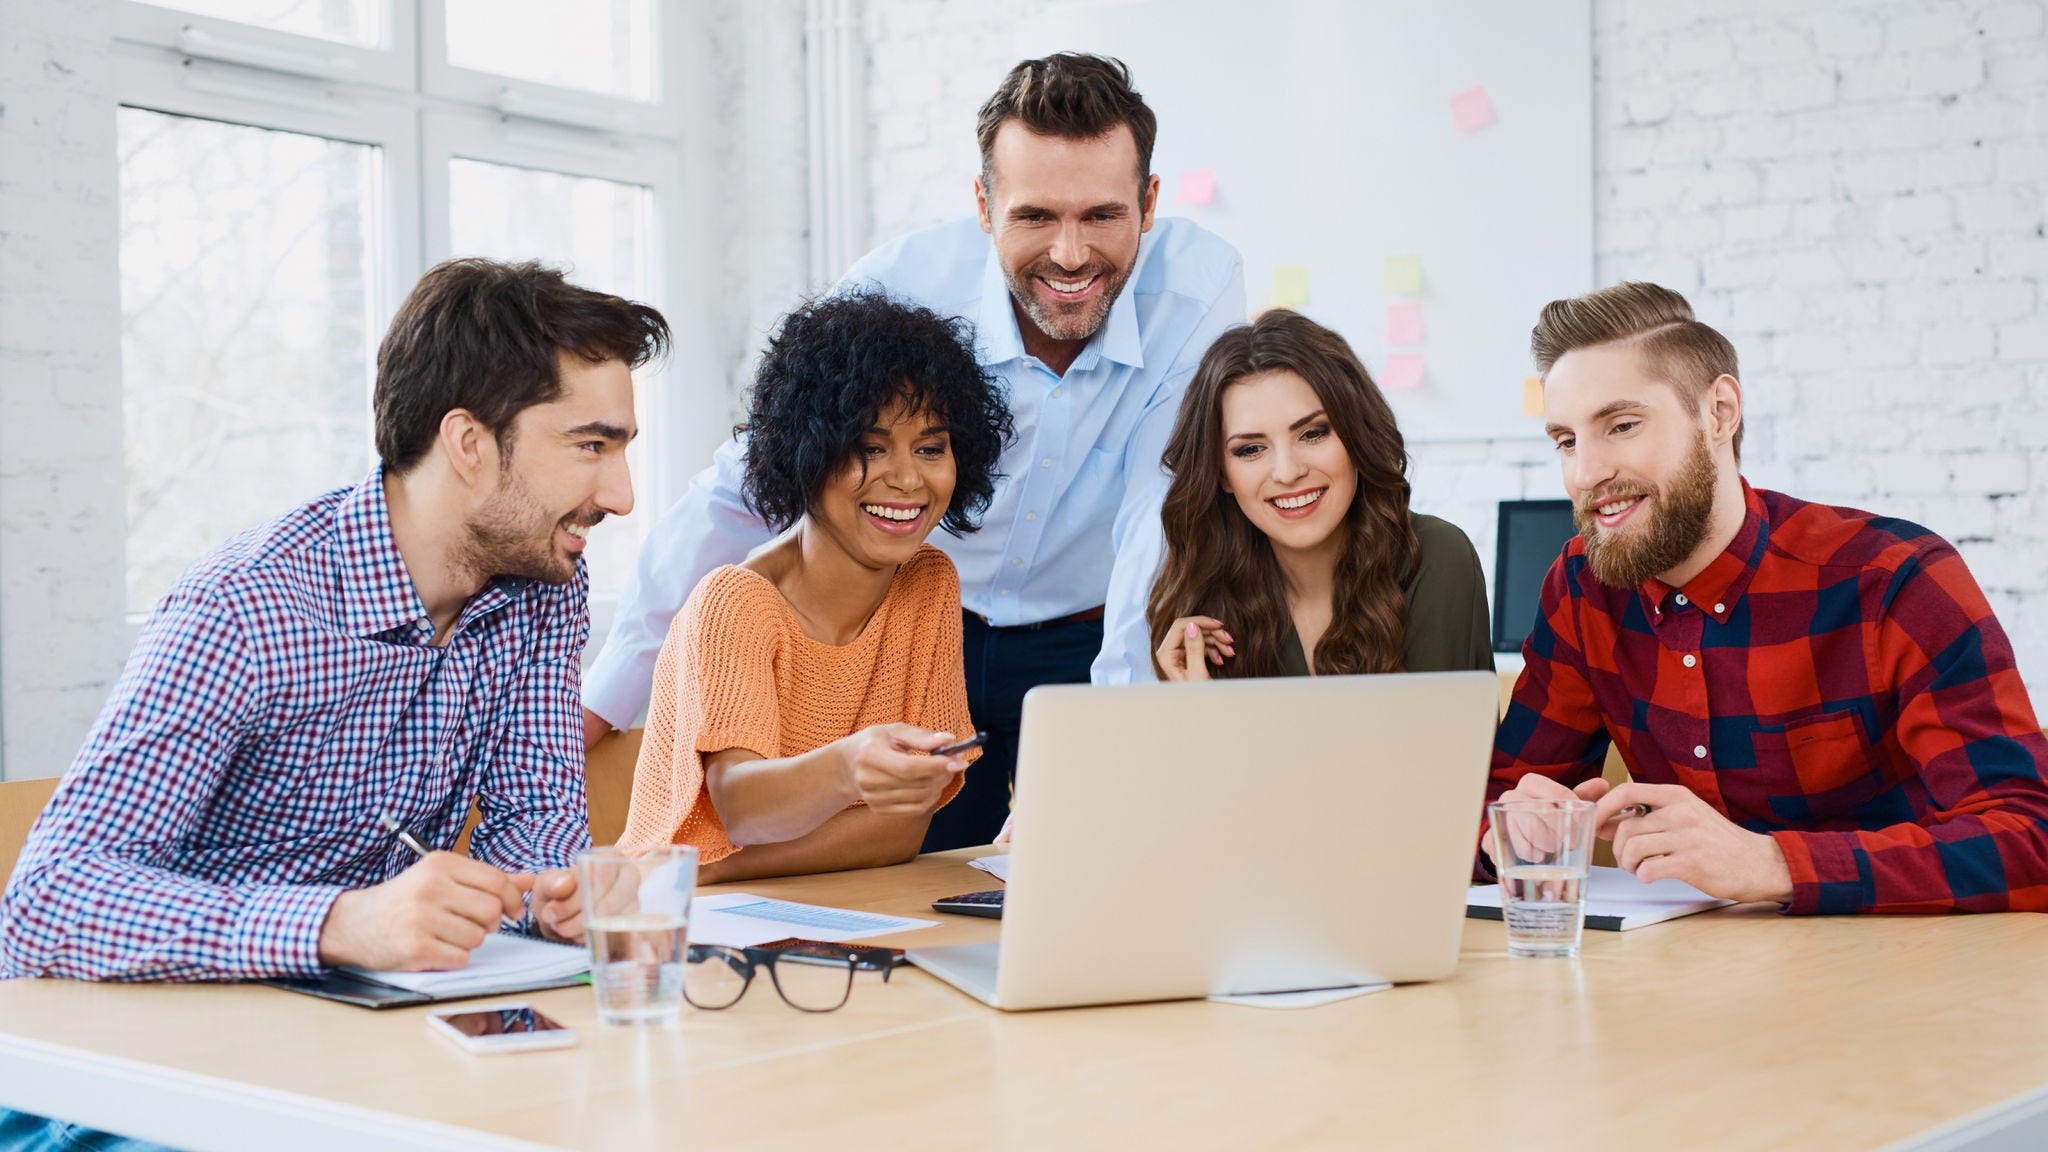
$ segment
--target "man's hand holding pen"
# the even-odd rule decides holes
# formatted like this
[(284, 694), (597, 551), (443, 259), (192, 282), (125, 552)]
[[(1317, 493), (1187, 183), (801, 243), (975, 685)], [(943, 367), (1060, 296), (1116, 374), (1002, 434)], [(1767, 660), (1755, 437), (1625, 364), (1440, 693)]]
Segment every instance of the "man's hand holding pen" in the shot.
[(1617, 864), (1646, 882), (1667, 878), (1680, 879), (1713, 897), (1743, 901), (1789, 902), (1793, 896), (1790, 871), (1774, 838), (1738, 827), (1687, 787), (1630, 782), (1609, 789), (1603, 788), (1595, 810), (1597, 834), (1611, 839)]

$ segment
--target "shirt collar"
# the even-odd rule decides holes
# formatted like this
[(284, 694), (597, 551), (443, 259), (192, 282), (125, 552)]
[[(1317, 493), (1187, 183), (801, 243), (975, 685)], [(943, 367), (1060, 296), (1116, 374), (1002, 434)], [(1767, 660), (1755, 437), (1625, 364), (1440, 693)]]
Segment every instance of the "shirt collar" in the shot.
[(1745, 516), (1742, 526), (1726, 548), (1681, 589), (1674, 589), (1653, 577), (1645, 581), (1641, 590), (1651, 606), (1661, 612), (1666, 598), (1676, 592), (1718, 621), (1725, 623), (1746, 590), (1768, 545), (1770, 527), (1762, 500), (1745, 479), (1741, 481), (1745, 507)]
[[(432, 623), (392, 534), (384, 487), (385, 467), (381, 462), (367, 477), (344, 496), (336, 511), (335, 536), (342, 594), (339, 609), (340, 625), (353, 636), (371, 637), (402, 631), (412, 640), (423, 643), (432, 638)], [(515, 577), (496, 577), (466, 603), (460, 621), (468, 621), (520, 599), (531, 582)]]
[[(1000, 256), (991, 241), (982, 281), (980, 302), (976, 318), (977, 360), (985, 366), (999, 365), (1026, 355), (1016, 313)], [(1140, 251), (1117, 299), (1113, 303), (1106, 320), (1072, 365), (1072, 369), (1087, 370), (1103, 358), (1135, 369), (1144, 367), (1142, 344), (1132, 287), (1138, 271), (1150, 251), (1150, 235), (1142, 238)]]

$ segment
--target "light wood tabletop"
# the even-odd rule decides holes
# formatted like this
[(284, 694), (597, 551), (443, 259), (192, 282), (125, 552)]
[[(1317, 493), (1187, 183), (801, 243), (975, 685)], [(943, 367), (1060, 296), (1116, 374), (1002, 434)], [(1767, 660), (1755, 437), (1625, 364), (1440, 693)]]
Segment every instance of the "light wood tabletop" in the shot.
[[(2048, 916), (1797, 919), (1742, 906), (1625, 933), (1588, 932), (1579, 961), (1508, 958), (1500, 923), (1469, 920), (1454, 976), (1312, 1009), (1280, 1010), (1191, 1002), (1001, 1014), (912, 969), (861, 977), (845, 1009), (821, 1016), (792, 1011), (764, 986), (724, 1013), (689, 1010), (673, 1028), (600, 1027), (588, 988), (523, 996), (581, 1033), (574, 1049), (475, 1058), (428, 1034), (424, 1008), (375, 1012), (254, 986), (131, 986), (33, 980), (0, 982), (0, 1104), (59, 1113), (195, 1148), (497, 1147), (774, 1149), (1135, 1147), (1692, 1148), (1870, 1149), (1904, 1141), (2048, 1083), (2048, 983), (2038, 978), (2048, 949)], [(895, 868), (734, 885), (746, 891), (859, 909), (928, 916), (932, 898), (995, 885), (965, 862), (985, 849), (935, 855)], [(998, 922), (937, 915), (944, 926), (877, 942), (919, 946), (993, 939)], [(1079, 955), (1073, 963), (1143, 963), (1143, 957)]]

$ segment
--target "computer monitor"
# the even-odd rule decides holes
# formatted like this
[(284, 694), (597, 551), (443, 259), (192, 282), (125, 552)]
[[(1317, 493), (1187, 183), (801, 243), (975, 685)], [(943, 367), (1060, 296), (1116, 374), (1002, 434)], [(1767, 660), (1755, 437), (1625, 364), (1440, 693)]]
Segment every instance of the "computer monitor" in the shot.
[(1572, 501), (1566, 499), (1503, 501), (1499, 505), (1492, 625), (1494, 651), (1517, 652), (1527, 640), (1536, 619), (1543, 579), (1576, 530), (1572, 517)]

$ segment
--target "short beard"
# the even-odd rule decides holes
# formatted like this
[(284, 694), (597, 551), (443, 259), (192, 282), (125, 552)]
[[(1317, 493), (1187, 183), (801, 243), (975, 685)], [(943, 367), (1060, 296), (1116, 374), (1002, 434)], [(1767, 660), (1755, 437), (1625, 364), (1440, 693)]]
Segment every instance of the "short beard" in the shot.
[[(485, 578), (504, 576), (536, 580), (551, 585), (565, 585), (575, 578), (575, 557), (564, 559), (553, 545), (553, 530), (563, 521), (549, 518), (547, 512), (518, 481), (508, 454), (501, 464), (499, 489), (469, 523), (461, 561), (473, 574)], [(545, 535), (535, 536), (544, 523)]]
[(1093, 306), (1083, 314), (1054, 310), (1033, 289), (1032, 281), (1042, 272), (1053, 270), (1042, 262), (1020, 273), (1005, 267), (1004, 274), (1009, 292), (1044, 335), (1053, 340), (1076, 341), (1088, 339), (1100, 329), (1128, 279), (1131, 268), (1118, 269), (1105, 263), (1098, 263), (1083, 271), (1102, 275), (1106, 284)]
[(1580, 500), (1573, 509), (1574, 521), (1585, 542), (1585, 556), (1596, 579), (1606, 586), (1624, 590), (1636, 588), (1649, 578), (1678, 566), (1698, 548), (1709, 528), (1718, 473), (1704, 433), (1699, 435), (1676, 477), (1644, 497), (1652, 506), (1648, 527), (1629, 535), (1600, 529), (1594, 509), (1612, 498), (1596, 493)]

